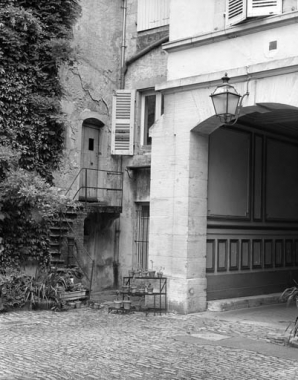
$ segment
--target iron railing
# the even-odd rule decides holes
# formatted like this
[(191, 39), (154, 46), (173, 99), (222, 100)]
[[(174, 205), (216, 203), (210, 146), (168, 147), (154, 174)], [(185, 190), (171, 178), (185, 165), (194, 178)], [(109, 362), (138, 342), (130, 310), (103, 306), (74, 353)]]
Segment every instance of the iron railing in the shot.
[[(108, 207), (116, 207), (122, 209), (123, 191), (123, 174), (122, 172), (85, 168), (81, 168), (68, 189), (64, 195), (68, 195), (71, 191), (75, 183), (79, 182), (77, 185), (77, 190), (73, 195), (73, 200), (78, 200), (85, 204), (85, 206), (90, 202), (97, 202)], [(73, 256), (76, 262), (83, 272), (89, 282), (89, 300), (91, 295), (94, 270), (95, 261), (91, 256), (87, 249), (83, 246), (77, 247), (79, 246), (74, 236), (74, 247), (76, 252), (72, 249)], [(86, 269), (87, 264), (81, 263), (79, 259), (79, 252), (81, 248), (85, 254), (86, 259), (91, 261), (90, 275)], [(61, 213), (61, 217), (66, 221), (68, 227), (68, 231), (72, 233), (75, 237), (75, 232), (72, 226), (68, 221), (65, 213)], [(96, 184), (96, 187), (91, 185)]]
[(66, 192), (67, 196), (71, 191), (76, 183), (76, 192), (72, 193), (72, 198), (86, 204), (97, 202), (110, 207), (118, 207), (122, 208), (123, 192), (123, 173), (115, 171), (86, 168), (81, 168)]

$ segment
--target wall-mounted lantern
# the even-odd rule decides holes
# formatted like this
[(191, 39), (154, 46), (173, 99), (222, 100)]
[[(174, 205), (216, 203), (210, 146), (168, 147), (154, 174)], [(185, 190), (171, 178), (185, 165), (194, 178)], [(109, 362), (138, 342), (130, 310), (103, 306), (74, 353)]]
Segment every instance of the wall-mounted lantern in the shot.
[(216, 115), (222, 123), (227, 124), (235, 124), (239, 116), (242, 103), (243, 99), (249, 92), (242, 96), (237, 92), (235, 88), (228, 83), (230, 79), (227, 74), (222, 78), (223, 84), (219, 85), (215, 90), (210, 96), (212, 100)]

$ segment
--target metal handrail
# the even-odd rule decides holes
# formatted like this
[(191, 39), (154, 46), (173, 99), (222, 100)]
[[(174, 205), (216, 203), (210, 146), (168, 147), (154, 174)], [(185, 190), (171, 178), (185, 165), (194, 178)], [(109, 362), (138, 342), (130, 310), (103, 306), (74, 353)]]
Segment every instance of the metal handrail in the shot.
[[(89, 283), (89, 299), (91, 295), (93, 278), (95, 261), (91, 256), (87, 249), (83, 245), (80, 247), (87, 256), (91, 261), (92, 263), (90, 277), (88, 275), (84, 270), (80, 264), (77, 255), (73, 252), (74, 257), (77, 263), (85, 275)], [(88, 176), (88, 170), (107, 173), (113, 175), (120, 175), (123, 179), (123, 173), (115, 171), (107, 170), (103, 170), (88, 168), (81, 168), (70, 185), (65, 194), (66, 195), (68, 194), (72, 187), (79, 177), (82, 172), (85, 171), (85, 184), (87, 184)], [(121, 202), (121, 207), (122, 205), (123, 189), (123, 185), (121, 180), (121, 188), (94, 187), (89, 186), (80, 186), (73, 197), (74, 200), (81, 189), (85, 189), (85, 205), (87, 200), (87, 189), (92, 189), (112, 191), (122, 191)], [(72, 226), (67, 219), (66, 213), (61, 212), (61, 216), (67, 224), (68, 230), (74, 235), (75, 232)], [(74, 237), (75, 248), (77, 253), (79, 252), (79, 248), (77, 244), (76, 238)]]
[[(73, 185), (78, 178), (80, 176), (81, 172), (85, 170), (85, 175), (86, 177), (87, 173), (88, 170), (100, 172), (105, 172), (110, 174), (123, 176), (123, 172), (114, 171), (108, 170), (97, 169), (89, 168), (81, 168), (77, 174), (69, 187), (66, 192), (65, 195), (67, 195), (71, 189)], [(119, 190), (119, 191), (123, 189), (122, 187), (119, 189), (110, 189), (106, 188), (94, 187), (98, 189), (115, 190)], [(75, 195), (77, 194), (80, 189), (85, 188), (85, 186), (81, 187), (78, 190)]]

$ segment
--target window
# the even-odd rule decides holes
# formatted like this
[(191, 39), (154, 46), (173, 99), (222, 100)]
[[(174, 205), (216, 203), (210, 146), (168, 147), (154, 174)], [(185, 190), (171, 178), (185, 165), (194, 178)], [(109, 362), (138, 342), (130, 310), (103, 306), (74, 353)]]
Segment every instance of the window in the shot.
[(155, 28), (169, 24), (169, 6), (170, 0), (138, 0), (138, 9), (137, 28), (138, 32), (141, 31)]
[(141, 93), (141, 118), (140, 122), (141, 126), (141, 145), (151, 145), (151, 138), (149, 135), (149, 130), (156, 120), (160, 117), (163, 112), (163, 98), (162, 94), (151, 91)]
[(147, 205), (140, 205), (137, 210), (136, 221), (136, 237), (135, 241), (136, 247), (137, 263), (138, 267), (147, 270), (148, 268), (148, 257), (149, 235), (149, 204)]
[(229, 26), (237, 24), (249, 18), (259, 17), (264, 16), (269, 16), (282, 13), (282, 0), (227, 0), (226, 11), (226, 26)]

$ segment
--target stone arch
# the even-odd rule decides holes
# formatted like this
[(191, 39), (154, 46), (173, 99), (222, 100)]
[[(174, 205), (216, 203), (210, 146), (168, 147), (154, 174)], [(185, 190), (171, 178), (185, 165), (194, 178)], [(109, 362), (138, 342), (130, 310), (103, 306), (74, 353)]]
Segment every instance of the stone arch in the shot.
[[(266, 123), (270, 120), (277, 125), (279, 117), (283, 119), (284, 127), (288, 129), (292, 126), (297, 124), (298, 116), (298, 108), (294, 106), (289, 105), (280, 103), (258, 103), (252, 106), (242, 107), (237, 123), (246, 123), (250, 124), (258, 120), (262, 123)], [(217, 129), (223, 125), (215, 115), (213, 115), (196, 125), (192, 130), (192, 132), (196, 132), (203, 135), (209, 135)]]

